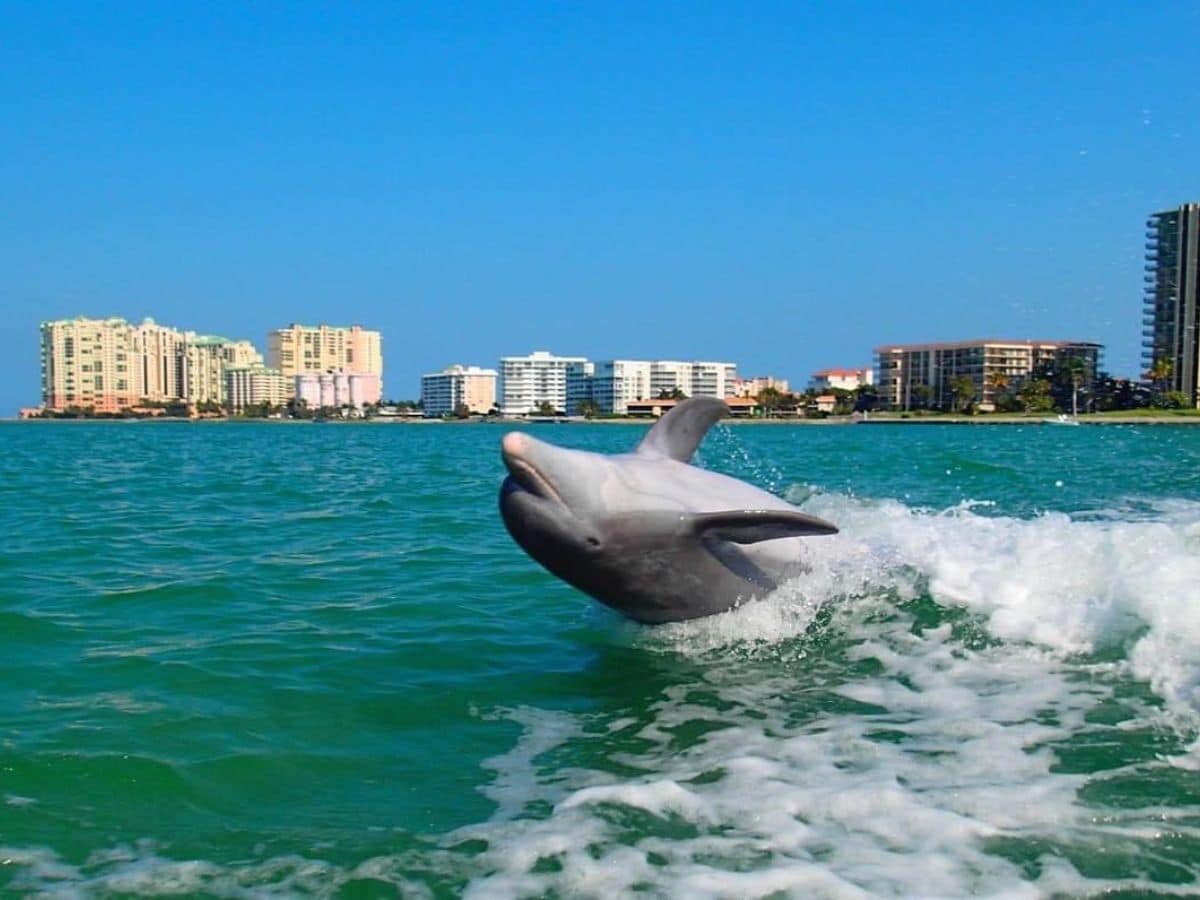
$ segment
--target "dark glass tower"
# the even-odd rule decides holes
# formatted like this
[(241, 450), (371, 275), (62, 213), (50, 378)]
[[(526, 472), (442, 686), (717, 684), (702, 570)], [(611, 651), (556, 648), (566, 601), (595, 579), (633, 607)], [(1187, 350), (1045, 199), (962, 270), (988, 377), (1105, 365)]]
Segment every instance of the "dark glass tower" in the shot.
[(1200, 337), (1198, 315), (1200, 297), (1200, 203), (1189, 203), (1172, 210), (1158, 212), (1150, 216), (1146, 224), (1145, 305), (1143, 319), (1143, 362), (1151, 380), (1185, 394), (1193, 406), (1200, 406)]

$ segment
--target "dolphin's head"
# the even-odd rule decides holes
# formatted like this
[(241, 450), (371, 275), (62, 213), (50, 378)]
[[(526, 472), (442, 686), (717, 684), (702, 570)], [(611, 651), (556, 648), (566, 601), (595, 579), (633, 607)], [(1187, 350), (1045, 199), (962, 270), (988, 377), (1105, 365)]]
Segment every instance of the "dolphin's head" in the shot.
[(603, 455), (553, 446), (522, 432), (510, 432), (501, 441), (502, 458), (509, 472), (501, 488), (500, 507), (503, 520), (511, 535), (528, 553), (554, 573), (574, 583), (568, 575), (579, 562), (590, 561), (603, 550), (603, 537), (592, 515), (607, 462)]

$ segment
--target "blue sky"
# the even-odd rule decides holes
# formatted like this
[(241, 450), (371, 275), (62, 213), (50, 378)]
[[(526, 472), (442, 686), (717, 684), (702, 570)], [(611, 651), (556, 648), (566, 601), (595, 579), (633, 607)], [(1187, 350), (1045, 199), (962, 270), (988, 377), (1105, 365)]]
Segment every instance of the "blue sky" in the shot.
[(868, 364), (878, 343), (989, 337), (1088, 338), (1106, 343), (1108, 369), (1129, 376), (1139, 371), (1143, 226), (1146, 213), (1200, 198), (1200, 84), (1194, 65), (1200, 3), (458, 3), (12, 3), (0, 7), (0, 336), (0, 414), (39, 400), (38, 322), (73, 315), (118, 315), (255, 340), (289, 321), (359, 323), (384, 332), (386, 394), (414, 398), (420, 374), (456, 362), (494, 366), (498, 356), (540, 349), (597, 357), (721, 359), (803, 383), (815, 368)]

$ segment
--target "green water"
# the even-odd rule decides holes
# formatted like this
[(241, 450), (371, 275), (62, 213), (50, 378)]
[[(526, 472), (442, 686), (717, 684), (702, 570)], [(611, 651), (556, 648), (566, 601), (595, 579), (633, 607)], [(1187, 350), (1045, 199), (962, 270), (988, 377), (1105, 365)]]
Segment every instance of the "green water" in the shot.
[[(747, 896), (1175, 895), (1200, 890), (1200, 606), (1200, 430), (1181, 427), (740, 427), (715, 430), (698, 461), (773, 490), (843, 527), (840, 536), (812, 542), (811, 573), (768, 600), (729, 616), (652, 630), (631, 625), (544, 573), (510, 541), (496, 513), (499, 426), (61, 423), (0, 427), (0, 890), (7, 895), (386, 896), (610, 896), (616, 894)], [(629, 449), (643, 433), (638, 426), (535, 426), (546, 440), (613, 453)]]

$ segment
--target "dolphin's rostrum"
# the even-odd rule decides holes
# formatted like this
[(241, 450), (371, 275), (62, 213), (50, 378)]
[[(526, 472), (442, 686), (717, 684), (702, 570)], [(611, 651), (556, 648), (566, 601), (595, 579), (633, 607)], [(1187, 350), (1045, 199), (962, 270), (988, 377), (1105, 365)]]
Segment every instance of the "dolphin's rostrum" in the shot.
[(708, 429), (729, 411), (721, 400), (695, 397), (680, 404), (661, 417), (632, 454), (607, 455), (553, 446), (522, 432), (511, 432), (502, 438), (502, 455), (509, 473), (500, 491), (500, 508), (505, 525), (518, 544), (553, 574), (636, 621), (653, 624), (690, 619), (722, 612), (770, 591), (799, 568), (801, 552), (797, 537), (837, 533), (835, 525), (801, 512), (775, 496), (739, 480), (688, 464)]

